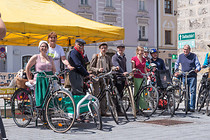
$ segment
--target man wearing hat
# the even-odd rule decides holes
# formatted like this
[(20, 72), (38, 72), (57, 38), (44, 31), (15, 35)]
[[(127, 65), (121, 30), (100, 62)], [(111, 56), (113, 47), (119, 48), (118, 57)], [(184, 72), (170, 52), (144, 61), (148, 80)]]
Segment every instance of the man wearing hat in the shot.
[[(108, 49), (108, 45), (105, 43), (101, 43), (99, 46), (100, 53), (98, 54), (94, 54), (90, 63), (90, 67), (89, 70), (93, 72), (92, 73), (97, 75), (98, 74), (104, 72), (109, 72), (111, 69), (113, 65), (111, 59), (106, 53)], [(103, 81), (102, 79), (99, 79), (99, 81), (94, 81), (93, 83), (94, 91), (93, 91), (95, 96), (97, 96), (99, 93), (99, 89), (103, 90), (104, 86)], [(100, 103), (101, 110), (101, 114), (102, 116), (106, 116), (107, 115), (106, 112), (106, 100), (104, 97), (103, 99)]]
[(89, 74), (86, 69), (85, 66), (85, 62), (83, 53), (84, 51), (84, 44), (86, 44), (86, 42), (82, 39), (76, 39), (74, 47), (71, 51), (68, 57), (68, 60), (71, 66), (73, 66), (75, 69), (69, 72), (69, 78), (73, 92), (74, 95), (81, 95), (83, 92), (83, 78), (87, 76), (89, 76)]
[[(204, 68), (205, 68), (209, 66), (210, 68), (210, 53), (209, 51), (206, 55), (203, 66), (201, 67)], [(206, 45), (210, 48), (210, 44)]]
[[(127, 60), (125, 54), (124, 55), (125, 47), (124, 45), (118, 45), (117, 47), (117, 51), (115, 55), (113, 55), (112, 60), (113, 66), (118, 67), (119, 67), (119, 71), (118, 69), (117, 72), (122, 74), (125, 75), (129, 72), (127, 72), (127, 68), (126, 64)], [(124, 88), (125, 82), (125, 80), (123, 80), (122, 75), (118, 75), (117, 78), (118, 79), (120, 80), (117, 80), (115, 86), (116, 86), (121, 97), (121, 98), (123, 97), (123, 93), (122, 92)], [(118, 103), (116, 103), (116, 104), (118, 115), (121, 115), (122, 113), (120, 107)]]

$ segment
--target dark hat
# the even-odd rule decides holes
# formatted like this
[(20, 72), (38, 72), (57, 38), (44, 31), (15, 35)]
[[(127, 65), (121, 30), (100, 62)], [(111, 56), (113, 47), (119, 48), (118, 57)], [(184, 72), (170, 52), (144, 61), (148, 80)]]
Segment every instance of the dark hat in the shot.
[(99, 46), (99, 48), (104, 45), (108, 46), (107, 43), (101, 43)]
[(76, 39), (75, 43), (78, 42), (76, 43), (86, 44), (86, 42), (82, 39)]
[(120, 47), (125, 48), (125, 45), (121, 44), (116, 47), (118, 48)]
[(210, 49), (210, 43), (206, 45), (209, 47)]

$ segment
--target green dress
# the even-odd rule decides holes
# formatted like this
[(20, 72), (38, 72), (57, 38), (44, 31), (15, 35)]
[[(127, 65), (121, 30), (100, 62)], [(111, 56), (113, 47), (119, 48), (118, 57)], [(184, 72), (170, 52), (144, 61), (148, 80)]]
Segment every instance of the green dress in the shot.
[[(141, 84), (142, 84), (143, 80), (143, 78), (134, 78), (134, 97), (135, 97), (139, 89)], [(147, 109), (149, 107), (147, 102), (145, 100), (145, 96), (143, 93), (140, 97), (139, 102), (139, 109)]]
[[(45, 77), (47, 76), (44, 75), (44, 73), (38, 73), (36, 79), (36, 85), (35, 94), (36, 102), (36, 106), (40, 106), (42, 103), (44, 99), (47, 89), (49, 83), (49, 79)], [(51, 71), (47, 72), (44, 72), (48, 75), (53, 75), (53, 72)]]

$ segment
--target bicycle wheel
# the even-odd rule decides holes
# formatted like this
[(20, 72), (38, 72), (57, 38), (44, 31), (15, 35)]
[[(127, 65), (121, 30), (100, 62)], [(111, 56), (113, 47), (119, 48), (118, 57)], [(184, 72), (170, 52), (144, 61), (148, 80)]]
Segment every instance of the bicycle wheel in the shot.
[[(141, 91), (136, 94), (138, 95), (137, 98), (136, 103), (137, 111), (138, 111), (142, 114), (147, 117), (151, 116), (156, 110), (158, 105), (159, 97), (159, 95), (155, 87), (151, 85), (146, 85), (148, 86), (145, 86), (140, 90)], [(141, 106), (143, 102), (144, 106)]]
[(170, 112), (171, 116), (172, 118), (175, 113), (175, 98), (173, 92), (169, 92), (167, 96), (169, 97), (167, 97), (168, 99), (167, 103), (169, 114)]
[(122, 100), (123, 104), (124, 107), (127, 112), (128, 110), (129, 109), (131, 105), (128, 92), (127, 89), (128, 88), (124, 89), (123, 94)]
[(175, 106), (175, 111), (178, 110), (179, 106), (182, 101), (182, 96), (183, 98), (182, 93), (182, 89), (180, 88), (178, 88), (174, 90)]
[(106, 93), (107, 103), (108, 109), (109, 109), (114, 120), (116, 124), (120, 124), (119, 123), (118, 121), (119, 121), (117, 112), (116, 107), (113, 101), (111, 93), (109, 91), (105, 91)]
[(97, 128), (97, 129), (102, 130), (102, 120), (100, 112), (98, 107), (95, 106), (97, 105), (93, 102), (92, 101), (89, 105), (91, 112), (91, 116)]
[(117, 101), (117, 102), (119, 105), (122, 112), (127, 120), (128, 120), (127, 114), (125, 109), (123, 105), (122, 98), (121, 98), (117, 89), (114, 85), (113, 87), (113, 91), (114, 93), (113, 94), (117, 97), (115, 97)]
[[(129, 102), (129, 106), (133, 107), (132, 108), (132, 113), (135, 119), (136, 117), (136, 110), (134, 98), (133, 93), (131, 87), (132, 86), (128, 86), (124, 89), (125, 93), (124, 91), (126, 97), (128, 98)], [(125, 108), (125, 105), (124, 106)]]
[(27, 90), (23, 89), (18, 89), (13, 95), (11, 99), (11, 111), (13, 119), (15, 123), (18, 127), (25, 127), (30, 123), (33, 116), (33, 100), (31, 95)]
[(188, 98), (188, 92), (184, 91), (183, 90), (184, 100), (185, 110), (185, 114), (187, 114), (189, 109), (188, 104), (189, 99)]
[(198, 111), (201, 106), (201, 102), (203, 101), (205, 91), (204, 93), (204, 87), (202, 85), (199, 90), (198, 97), (197, 98), (197, 102), (196, 107), (197, 105), (197, 109)]
[(207, 91), (206, 90), (202, 90), (200, 93), (200, 95), (197, 101), (198, 103), (199, 101), (199, 103), (197, 107), (198, 108), (198, 112), (201, 112), (199, 111), (203, 108), (206, 101), (206, 99), (208, 96), (207, 92), (206, 94)]
[(76, 116), (76, 110), (74, 101), (70, 94), (64, 91), (56, 91), (51, 95), (47, 101), (45, 116), (46, 114), (46, 119), (51, 129), (56, 132), (63, 133), (64, 133), (69, 130), (72, 126), (75, 120)]

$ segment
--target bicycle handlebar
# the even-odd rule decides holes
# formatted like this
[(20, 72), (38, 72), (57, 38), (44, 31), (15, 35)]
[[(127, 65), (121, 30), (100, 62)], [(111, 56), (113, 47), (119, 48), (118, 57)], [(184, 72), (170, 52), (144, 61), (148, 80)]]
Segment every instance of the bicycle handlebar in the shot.
[(135, 74), (139, 74), (143, 76), (144, 77), (148, 77), (149, 75), (149, 73), (145, 73), (147, 74), (141, 72), (141, 70), (138, 69), (132, 70), (132, 72), (136, 72), (137, 71), (141, 73), (137, 73)]
[(183, 74), (187, 76), (192, 72), (196, 71), (195, 70), (195, 69), (190, 70), (189, 72), (185, 72), (180, 69), (175, 70), (177, 71), (181, 71), (181, 74)]
[(112, 74), (112, 69), (111, 71), (99, 76), (93, 77), (91, 78), (94, 79), (95, 81), (99, 79), (107, 76), (111, 74)]
[(67, 69), (62, 70), (61, 72), (53, 74), (54, 75), (47, 75), (45, 71), (38, 72), (37, 70), (37, 72), (33, 72), (33, 74), (39, 74), (43, 73), (45, 76), (45, 78), (50, 78), (48, 79), (53, 78), (59, 78), (60, 75), (66, 73), (64, 72), (68, 72), (71, 70)]

